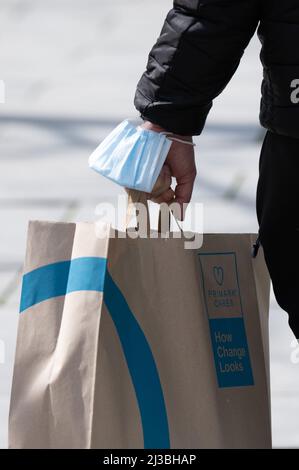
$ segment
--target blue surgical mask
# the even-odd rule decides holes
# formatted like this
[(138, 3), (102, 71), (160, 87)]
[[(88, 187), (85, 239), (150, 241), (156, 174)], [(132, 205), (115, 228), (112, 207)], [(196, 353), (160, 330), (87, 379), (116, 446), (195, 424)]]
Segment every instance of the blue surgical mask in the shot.
[(127, 120), (125, 120), (116, 127), (101, 143), (94, 151), (89, 158), (89, 166), (102, 175), (110, 179), (120, 185), (129, 188), (150, 193), (155, 185), (170, 148), (172, 141), (163, 134), (137, 127)]

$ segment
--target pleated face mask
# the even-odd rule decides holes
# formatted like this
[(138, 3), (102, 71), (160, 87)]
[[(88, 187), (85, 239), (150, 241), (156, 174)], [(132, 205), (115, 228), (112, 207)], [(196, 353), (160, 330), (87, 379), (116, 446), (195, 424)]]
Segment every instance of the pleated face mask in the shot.
[(101, 143), (94, 151), (89, 158), (89, 166), (102, 175), (110, 179), (120, 185), (129, 188), (150, 193), (152, 190), (164, 163), (170, 148), (172, 141), (164, 134), (136, 127), (126, 119), (116, 127)]

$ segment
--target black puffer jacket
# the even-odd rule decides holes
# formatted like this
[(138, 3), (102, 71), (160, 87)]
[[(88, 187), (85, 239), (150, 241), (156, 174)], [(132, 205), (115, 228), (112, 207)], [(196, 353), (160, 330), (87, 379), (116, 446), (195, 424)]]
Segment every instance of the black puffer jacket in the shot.
[(150, 53), (146, 71), (139, 81), (135, 97), (135, 105), (144, 118), (169, 130), (180, 134), (197, 135), (201, 133), (214, 98), (224, 89), (236, 70), (242, 55), (257, 27), (262, 46), (261, 58), (264, 68), (260, 120), (263, 126), (277, 133), (299, 138), (299, 108), (297, 88), (299, 89), (299, 71), (299, 0), (175, 0), (173, 8), (168, 14), (159, 38)]

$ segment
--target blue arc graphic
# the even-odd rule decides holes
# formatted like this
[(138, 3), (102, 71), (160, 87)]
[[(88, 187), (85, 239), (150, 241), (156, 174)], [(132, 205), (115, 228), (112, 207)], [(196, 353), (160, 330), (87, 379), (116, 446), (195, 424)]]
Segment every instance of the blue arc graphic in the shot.
[(119, 337), (137, 398), (142, 424), (144, 443), (144, 449), (170, 449), (169, 431), (166, 408), (158, 371), (155, 362), (150, 346), (141, 328), (118, 287), (113, 280), (106, 268), (107, 259), (98, 257), (82, 257), (69, 261), (64, 261), (46, 265), (27, 273), (23, 277), (20, 311), (21, 312), (41, 302), (55, 297), (62, 296), (75, 291), (95, 291), (104, 293), (104, 301), (113, 321)]

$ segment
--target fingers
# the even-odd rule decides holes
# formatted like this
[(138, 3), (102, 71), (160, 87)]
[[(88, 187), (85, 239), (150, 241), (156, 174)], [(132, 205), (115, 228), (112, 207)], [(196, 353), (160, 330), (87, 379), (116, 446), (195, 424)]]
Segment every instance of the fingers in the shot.
[(169, 187), (168, 189), (161, 194), (157, 196), (150, 195), (150, 199), (154, 202), (160, 204), (165, 203), (170, 204), (174, 202), (179, 205), (179, 209), (175, 211), (175, 216), (180, 220), (184, 220), (186, 208), (191, 199), (195, 180), (196, 176), (196, 170), (183, 177), (177, 178), (177, 184), (175, 190)]
[[(196, 173), (194, 150), (188, 147), (185, 144), (173, 143), (171, 152), (169, 152), (166, 162), (163, 167), (158, 181), (149, 197), (152, 201), (160, 204), (165, 203), (170, 204), (175, 203), (172, 210), (177, 219), (184, 220), (186, 208), (191, 199)], [(171, 187), (171, 179), (173, 176), (176, 180), (176, 186), (174, 192)]]
[(168, 204), (174, 201), (175, 193), (171, 188), (167, 188), (169, 189), (165, 191), (157, 197), (151, 197), (150, 199), (154, 202), (160, 204), (164, 203), (163, 202)]
[(184, 220), (186, 208), (191, 199), (196, 175), (196, 171), (183, 177), (177, 179), (177, 184), (175, 188), (175, 202), (180, 205), (180, 213), (177, 218), (180, 220)]

